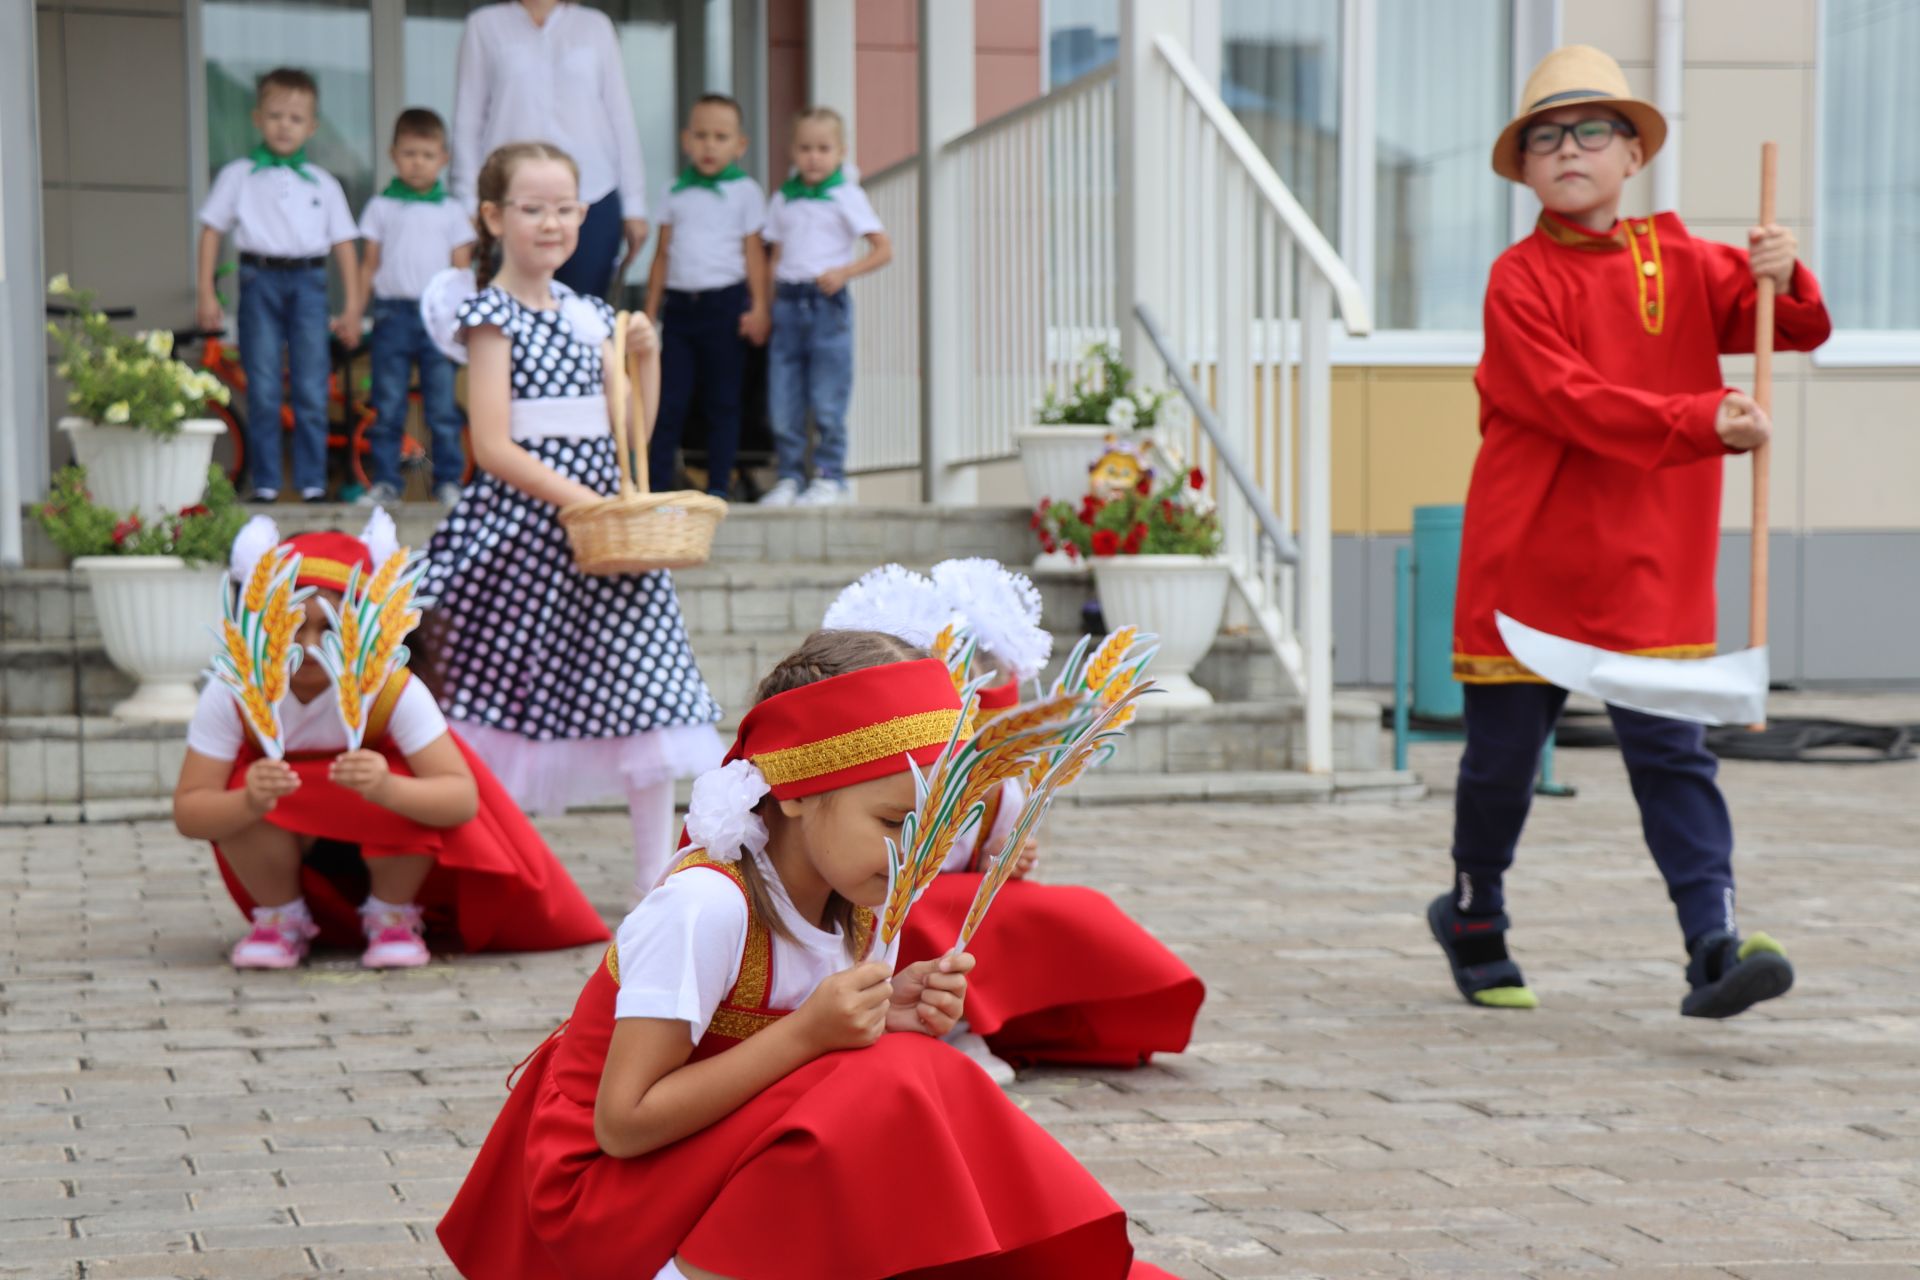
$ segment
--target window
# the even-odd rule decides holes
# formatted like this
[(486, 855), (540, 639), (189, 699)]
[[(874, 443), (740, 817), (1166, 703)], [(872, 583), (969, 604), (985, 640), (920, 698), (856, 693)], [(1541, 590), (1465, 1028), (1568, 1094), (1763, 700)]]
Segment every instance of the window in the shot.
[(1488, 148), (1510, 112), (1516, 0), (1221, 0), (1222, 96), (1305, 208), (1370, 288), (1377, 327), (1389, 331), (1476, 332), (1487, 270), (1511, 239), (1511, 192), (1487, 167)]
[(1819, 175), (1816, 263), (1831, 314), (1843, 330), (1920, 331), (1920, 183), (1920, 80), (1911, 71), (1920, 61), (1920, 0), (1824, 0), (1821, 33)]
[(319, 130), (307, 146), (308, 158), (342, 182), (350, 209), (357, 214), (371, 194), (375, 167), (369, 51), (371, 35), (367, 0), (206, 0), (202, 12), (209, 138), (208, 179), (229, 161), (247, 155), (260, 140), (252, 121), (258, 76), (283, 65), (302, 68), (314, 76), (319, 88)]
[(1489, 171), (1490, 145), (1510, 116), (1511, 5), (1487, 0), (1379, 0), (1374, 205), (1374, 297), (1376, 325), (1389, 330), (1474, 330), (1480, 326), (1481, 301), (1491, 263), (1511, 241), (1509, 185)]
[(1047, 89), (1055, 89), (1114, 61), (1117, 56), (1119, 32), (1119, 0), (1048, 0), (1045, 11), (1047, 47)]

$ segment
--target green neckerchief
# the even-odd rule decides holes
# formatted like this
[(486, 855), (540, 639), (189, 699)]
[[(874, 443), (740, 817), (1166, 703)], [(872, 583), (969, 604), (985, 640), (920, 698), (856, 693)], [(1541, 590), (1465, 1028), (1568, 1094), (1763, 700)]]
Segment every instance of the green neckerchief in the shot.
[(780, 194), (790, 201), (802, 199), (830, 200), (829, 192), (845, 183), (841, 169), (837, 168), (817, 185), (807, 185), (797, 173), (787, 179), (780, 188)]
[(670, 190), (674, 193), (691, 188), (701, 188), (718, 193), (722, 184), (746, 177), (746, 173), (735, 164), (730, 163), (719, 172), (710, 176), (690, 165), (683, 170)]
[(279, 167), (291, 169), (297, 176), (310, 183), (317, 183), (317, 179), (306, 170), (307, 158), (303, 146), (289, 156), (281, 156), (271, 151), (264, 142), (257, 145), (250, 154), (253, 161), (251, 172), (257, 173), (263, 169)]
[(427, 191), (421, 191), (411, 186), (396, 176), (380, 194), (384, 197), (401, 201), (437, 204), (444, 202), (446, 193), (441, 182), (437, 179)]

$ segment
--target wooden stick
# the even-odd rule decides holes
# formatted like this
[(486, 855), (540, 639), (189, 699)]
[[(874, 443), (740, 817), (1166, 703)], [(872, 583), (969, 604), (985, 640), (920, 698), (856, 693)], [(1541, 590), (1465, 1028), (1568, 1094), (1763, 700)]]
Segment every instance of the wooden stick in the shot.
[[(1752, 495), (1749, 621), (1748, 647), (1766, 646), (1768, 633), (1770, 498), (1770, 442), (1762, 444), (1752, 452)], [(1776, 282), (1769, 276), (1757, 282), (1754, 352), (1755, 356), (1754, 399), (1762, 412), (1772, 419), (1772, 376)], [(1771, 226), (1776, 218), (1777, 143), (1765, 142), (1762, 149), (1760, 227)], [(1764, 722), (1751, 726), (1756, 731), (1766, 728)]]
[(650, 493), (650, 430), (646, 425), (646, 407), (638, 371), (642, 360), (637, 354), (629, 352), (626, 357), (627, 374), (635, 444), (634, 454), (637, 492), (643, 495)]

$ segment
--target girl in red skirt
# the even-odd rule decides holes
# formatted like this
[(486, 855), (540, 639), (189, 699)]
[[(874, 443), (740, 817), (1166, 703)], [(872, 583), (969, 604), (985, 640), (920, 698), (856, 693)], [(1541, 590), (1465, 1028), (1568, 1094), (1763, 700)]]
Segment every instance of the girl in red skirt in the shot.
[(438, 1234), (468, 1280), (540, 1280), (590, 1275), (743, 1280), (1035, 1280), (1071, 1276), (1095, 1280), (1165, 1274), (1133, 1262), (1123, 1213), (1084, 1169), (960, 1055), (938, 1040), (962, 1013), (970, 956), (923, 960), (895, 973), (891, 948), (876, 944), (875, 911), (888, 896), (887, 845), (917, 801), (909, 764), (931, 765), (957, 723), (961, 705), (944, 665), (888, 635), (823, 631), (768, 675), (723, 767), (697, 781), (681, 862), (625, 921), (565, 1024), (533, 1053)]
[(329, 625), (321, 597), (337, 607), (354, 566), (370, 575), (393, 549), (393, 522), (377, 510), (361, 540), (334, 532), (297, 535), (282, 544), (270, 519), (257, 516), (235, 541), (233, 571), (243, 583), (259, 557), (281, 544), (301, 554), (296, 587), (315, 589), (294, 639), (308, 655), (291, 677), (281, 710), (286, 758), (268, 758), (226, 688), (210, 680), (188, 729), (188, 748), (174, 796), (175, 827), (185, 836), (211, 841), (228, 890), (253, 927), (230, 954), (237, 969), (284, 969), (299, 966), (315, 938), (330, 946), (365, 945), (361, 963), (370, 968), (413, 967), (430, 959), (425, 933), (441, 946), (465, 950), (546, 950), (606, 940), (606, 928), (541, 838), (472, 752), (451, 733), (431, 693), (402, 666), (374, 698), (361, 749), (348, 751), (328, 672), (314, 656)]
[[(1031, 836), (972, 948), (980, 964), (970, 983), (966, 1023), (951, 1039), (1001, 1084), (1013, 1080), (1012, 1062), (1137, 1066), (1156, 1052), (1177, 1053), (1185, 1049), (1206, 989), (1182, 961), (1100, 892), (1083, 886), (1036, 883), (1028, 878), (1040, 854)], [(1041, 598), (1030, 580), (989, 559), (944, 561), (917, 587), (894, 565), (867, 576), (829, 609), (828, 625), (851, 622), (907, 637), (956, 621), (977, 646), (976, 658), (1006, 679), (981, 693), (982, 712), (1015, 706), (1022, 686), (1036, 679), (1050, 657), (1053, 637), (1042, 627)], [(1023, 783), (1015, 778), (991, 795), (982, 821), (958, 838), (943, 871), (908, 916), (899, 947), (904, 962), (940, 955), (952, 946), (979, 886), (986, 859), (1000, 852), (1027, 796)]]

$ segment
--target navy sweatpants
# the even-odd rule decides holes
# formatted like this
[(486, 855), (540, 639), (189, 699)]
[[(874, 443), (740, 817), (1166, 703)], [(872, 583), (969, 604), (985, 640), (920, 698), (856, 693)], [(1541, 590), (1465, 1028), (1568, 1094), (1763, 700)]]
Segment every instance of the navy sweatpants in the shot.
[(649, 466), (655, 490), (673, 489), (685, 420), (697, 395), (707, 427), (708, 492), (723, 499), (729, 496), (740, 437), (747, 340), (739, 334), (740, 320), (751, 304), (748, 286), (742, 283), (697, 293), (667, 290), (662, 313), (662, 380), (661, 403), (649, 449)]
[[(1713, 929), (1734, 928), (1733, 836), (1728, 808), (1716, 782), (1717, 759), (1706, 749), (1701, 725), (1608, 706), (1640, 813), (1645, 839), (1662, 874), (1687, 944)], [(1510, 866), (1529, 810), (1542, 749), (1566, 702), (1566, 690), (1541, 684), (1469, 685), (1464, 686), (1466, 742), (1458, 779), (1453, 850), (1456, 906), (1465, 914), (1494, 914), (1503, 910), (1502, 878)]]

